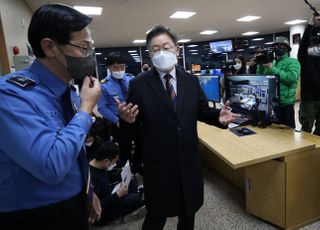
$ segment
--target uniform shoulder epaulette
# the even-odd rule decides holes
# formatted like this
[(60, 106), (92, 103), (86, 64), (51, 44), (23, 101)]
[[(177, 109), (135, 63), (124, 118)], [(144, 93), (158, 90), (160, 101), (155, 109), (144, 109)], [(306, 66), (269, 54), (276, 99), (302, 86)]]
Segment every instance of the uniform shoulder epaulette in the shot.
[(6, 81), (15, 85), (17, 85), (23, 88), (25, 88), (27, 86), (35, 86), (36, 84), (37, 83), (33, 80), (27, 77), (23, 76), (15, 76), (8, 78)]
[(102, 84), (106, 82), (107, 80), (107, 78), (103, 78), (105, 79), (100, 80), (101, 85)]

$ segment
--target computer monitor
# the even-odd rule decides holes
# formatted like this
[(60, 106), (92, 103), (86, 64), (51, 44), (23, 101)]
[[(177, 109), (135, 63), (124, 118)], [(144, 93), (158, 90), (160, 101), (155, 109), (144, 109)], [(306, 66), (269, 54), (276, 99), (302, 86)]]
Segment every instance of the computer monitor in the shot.
[(279, 79), (277, 76), (269, 75), (236, 75), (232, 76), (226, 76), (225, 81), (225, 90), (226, 100), (230, 100), (230, 106), (234, 113), (238, 113), (249, 116), (253, 116), (253, 113), (259, 111), (264, 111), (265, 115), (264, 119), (267, 121), (271, 121), (271, 117), (274, 116), (273, 107), (278, 104), (279, 98)]
[(200, 84), (201, 85), (204, 92), (207, 97), (208, 100), (214, 102), (220, 102), (220, 91), (219, 76), (203, 75), (199, 75), (201, 76), (198, 76)]
[(212, 52), (217, 54), (222, 53), (234, 52), (233, 51), (233, 45), (232, 40), (225, 40), (221, 41), (211, 42), (209, 44)]

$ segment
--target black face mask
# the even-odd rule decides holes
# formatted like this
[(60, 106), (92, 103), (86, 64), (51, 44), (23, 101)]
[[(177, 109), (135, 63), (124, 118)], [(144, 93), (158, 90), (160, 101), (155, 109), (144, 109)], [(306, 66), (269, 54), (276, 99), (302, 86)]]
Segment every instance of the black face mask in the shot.
[(66, 60), (67, 64), (67, 67), (61, 64), (61, 62), (56, 59), (58, 63), (66, 68), (71, 77), (76, 80), (82, 80), (87, 76), (92, 76), (95, 70), (95, 66), (96, 64), (94, 56), (94, 54), (91, 54), (86, 57), (75, 57), (68, 55), (66, 55), (59, 47), (59, 49), (64, 56)]
[(277, 47), (277, 49), (276, 47), (274, 51), (276, 56), (281, 57), (284, 55), (285, 55), (286, 52), (286, 48), (281, 47)]
[(148, 71), (148, 68), (143, 68), (143, 71)]
[(79, 80), (83, 80), (86, 76), (92, 76), (94, 72), (95, 68), (95, 60), (93, 56), (93, 54), (83, 58), (81, 57), (75, 57), (67, 55), (64, 55), (66, 59), (67, 63), (67, 70), (73, 79)]

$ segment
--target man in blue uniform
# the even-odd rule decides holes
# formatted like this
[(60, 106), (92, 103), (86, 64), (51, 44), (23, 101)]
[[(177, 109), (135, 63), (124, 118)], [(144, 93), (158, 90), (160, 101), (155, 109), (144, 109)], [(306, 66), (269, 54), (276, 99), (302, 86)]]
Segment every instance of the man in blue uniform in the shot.
[(130, 74), (125, 73), (126, 66), (124, 57), (118, 52), (111, 52), (107, 58), (107, 66), (111, 74), (101, 81), (102, 84), (101, 87), (102, 94), (98, 102), (98, 109), (105, 119), (112, 123), (112, 127), (111, 134), (114, 138), (114, 141), (118, 142), (121, 150), (120, 161), (118, 162), (118, 166), (123, 166), (130, 157), (132, 146), (132, 140), (129, 138), (128, 133), (123, 132), (119, 129), (120, 125), (117, 107), (115, 99), (117, 99), (122, 102), (125, 102), (128, 90), (130, 80), (134, 77)]
[[(32, 17), (28, 31), (28, 39), (37, 58), (30, 68), (0, 78), (0, 141), (0, 229), (88, 229), (87, 204), (85, 194), (89, 193), (90, 177), (84, 147), (84, 142), (86, 135), (92, 124), (90, 114), (100, 95), (100, 83), (94, 78), (90, 76), (94, 73), (95, 62), (93, 58), (94, 47), (88, 26), (92, 19), (68, 6), (59, 4), (48, 4), (39, 8)], [(71, 78), (84, 80), (79, 98), (70, 82)], [(89, 222), (96, 220), (100, 214), (99, 205), (93, 205), (90, 210)]]

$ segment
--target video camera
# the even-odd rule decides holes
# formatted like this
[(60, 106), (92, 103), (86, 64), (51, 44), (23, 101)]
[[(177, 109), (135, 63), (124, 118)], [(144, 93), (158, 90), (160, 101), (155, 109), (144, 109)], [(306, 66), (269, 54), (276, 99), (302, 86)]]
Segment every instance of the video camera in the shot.
[(216, 69), (221, 69), (221, 72), (224, 73), (230, 72), (230, 68), (237, 63), (234, 61), (219, 61), (221, 62), (214, 63), (213, 67)]
[(253, 51), (252, 50), (251, 54), (259, 54), (257, 55), (256, 55), (255, 60), (254, 60), (257, 65), (261, 65), (270, 63), (274, 60), (273, 49), (271, 48), (263, 48), (265, 49), (261, 49)]

